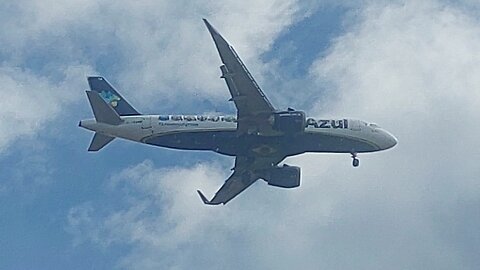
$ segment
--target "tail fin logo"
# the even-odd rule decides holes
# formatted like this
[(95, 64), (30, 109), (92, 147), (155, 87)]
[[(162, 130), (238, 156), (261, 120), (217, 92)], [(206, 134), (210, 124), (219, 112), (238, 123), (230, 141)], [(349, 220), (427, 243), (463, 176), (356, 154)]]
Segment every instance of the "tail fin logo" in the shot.
[(109, 104), (114, 108), (118, 106), (118, 102), (121, 100), (120, 97), (119, 97), (111, 92), (112, 91), (101, 91), (100, 94), (101, 97)]

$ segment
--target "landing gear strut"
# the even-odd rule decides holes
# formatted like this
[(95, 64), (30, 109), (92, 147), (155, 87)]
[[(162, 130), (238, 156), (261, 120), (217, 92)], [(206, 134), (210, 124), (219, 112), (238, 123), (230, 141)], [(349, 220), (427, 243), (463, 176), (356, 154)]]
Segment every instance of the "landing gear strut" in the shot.
[(356, 153), (352, 153), (352, 159), (353, 159), (352, 163), (353, 167), (358, 167), (359, 165), (359, 159), (357, 159), (357, 155)]

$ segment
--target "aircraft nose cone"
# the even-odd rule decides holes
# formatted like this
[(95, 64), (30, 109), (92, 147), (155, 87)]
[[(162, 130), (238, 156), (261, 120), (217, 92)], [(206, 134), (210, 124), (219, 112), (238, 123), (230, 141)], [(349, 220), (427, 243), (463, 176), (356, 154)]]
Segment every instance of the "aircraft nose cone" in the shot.
[(389, 131), (384, 131), (385, 140), (385, 149), (388, 149), (393, 147), (397, 145), (398, 141), (395, 136), (388, 132)]
[(397, 138), (394, 136), (390, 134), (390, 144), (391, 144), (390, 148), (396, 146), (398, 142)]

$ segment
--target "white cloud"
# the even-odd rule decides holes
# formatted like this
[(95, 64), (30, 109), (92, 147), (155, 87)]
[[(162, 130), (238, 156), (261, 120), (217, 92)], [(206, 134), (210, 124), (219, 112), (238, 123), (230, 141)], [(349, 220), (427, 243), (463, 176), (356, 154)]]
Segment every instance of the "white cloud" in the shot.
[(32, 139), (51, 122), (64, 113), (68, 105), (85, 99), (81, 97), (86, 86), (85, 76), (92, 73), (92, 68), (84, 58), (82, 54), (77, 54), (80, 44), (72, 45), (72, 25), (78, 23), (69, 11), (75, 8), (77, 16), (82, 16), (90, 6), (82, 1), (63, 3), (48, 3), (44, 1), (20, 1), (10, 3), (1, 10), (2, 15), (0, 21), (2, 23), (0, 57), (2, 61), (0, 68), (0, 93), (2, 97), (0, 101), (0, 153), (4, 154), (19, 138)]
[(212, 230), (224, 228), (227, 224), (218, 224), (214, 221), (219, 218), (224, 221), (228, 212), (220, 214), (213, 208), (204, 207), (200, 202), (195, 190), (199, 187), (205, 187), (211, 190), (215, 189), (213, 180), (217, 180), (227, 177), (223, 174), (226, 168), (221, 168), (217, 165), (197, 164), (185, 168), (155, 169), (151, 161), (146, 161), (112, 176), (108, 186), (109, 191), (121, 190), (124, 206), (121, 210), (112, 213), (105, 218), (96, 218), (91, 202), (71, 209), (68, 217), (69, 223), (69, 230), (75, 237), (75, 243), (82, 243), (86, 238), (104, 247), (114, 244), (130, 243), (136, 246), (136, 251), (123, 260), (122, 264), (129, 268), (146, 268), (159, 267), (167, 263), (171, 263), (172, 258), (164, 257), (159, 260), (147, 258), (133, 259), (143, 253), (161, 252), (177, 258), (177, 251), (181, 246), (189, 245), (193, 242), (199, 245)]
[(31, 139), (44, 125), (57, 117), (62, 110), (63, 106), (76, 100), (83, 92), (74, 89), (82, 89), (82, 79), (89, 68), (84, 66), (72, 66), (63, 71), (64, 79), (56, 83), (51, 82), (48, 78), (36, 75), (27, 70), (23, 70), (19, 68), (15, 68), (3, 65), (0, 69), (0, 94), (2, 97), (0, 109), (0, 153), (5, 151), (15, 139), (24, 136)]

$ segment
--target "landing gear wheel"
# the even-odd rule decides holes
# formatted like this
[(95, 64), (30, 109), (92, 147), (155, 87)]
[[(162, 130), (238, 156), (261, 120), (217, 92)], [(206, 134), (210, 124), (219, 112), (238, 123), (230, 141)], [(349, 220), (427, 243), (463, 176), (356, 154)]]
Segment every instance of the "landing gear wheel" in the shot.
[(353, 167), (358, 167), (359, 165), (359, 159), (355, 158), (354, 158), (352, 163)]
[(358, 167), (359, 165), (359, 159), (357, 159), (357, 157), (356, 153), (352, 153), (352, 157), (353, 159), (352, 163), (353, 167)]

